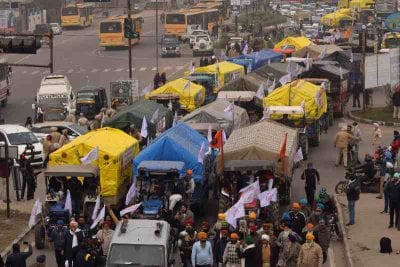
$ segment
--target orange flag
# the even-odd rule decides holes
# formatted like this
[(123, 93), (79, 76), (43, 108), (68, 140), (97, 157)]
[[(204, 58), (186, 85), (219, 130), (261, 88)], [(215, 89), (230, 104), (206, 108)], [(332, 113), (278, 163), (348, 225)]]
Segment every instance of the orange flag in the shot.
[(222, 130), (219, 130), (214, 136), (214, 137), (211, 142), (210, 145), (210, 147), (215, 148), (220, 148), (220, 150), (223, 146), (224, 141), (223, 138), (223, 134)]

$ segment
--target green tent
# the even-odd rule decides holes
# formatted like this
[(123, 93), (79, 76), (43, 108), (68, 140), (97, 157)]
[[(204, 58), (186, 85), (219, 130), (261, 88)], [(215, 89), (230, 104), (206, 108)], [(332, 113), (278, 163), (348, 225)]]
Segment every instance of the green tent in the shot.
[(139, 131), (141, 130), (143, 118), (145, 115), (148, 126), (148, 132), (150, 137), (155, 137), (157, 132), (161, 132), (166, 130), (172, 127), (173, 119), (173, 115), (172, 111), (162, 105), (150, 100), (139, 100), (130, 105), (125, 108), (120, 110), (116, 115), (105, 121), (104, 126), (111, 127), (124, 130), (134, 123), (136, 129)]

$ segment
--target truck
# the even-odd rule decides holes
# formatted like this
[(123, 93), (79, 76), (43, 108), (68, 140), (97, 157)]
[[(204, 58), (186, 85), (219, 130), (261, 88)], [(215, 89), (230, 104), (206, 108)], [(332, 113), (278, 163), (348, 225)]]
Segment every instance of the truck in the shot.
[(35, 111), (35, 116), (39, 122), (50, 121), (63, 121), (68, 114), (74, 114), (76, 110), (75, 100), (76, 100), (72, 87), (67, 77), (63, 75), (52, 75), (54, 74), (43, 77), (35, 99), (35, 103), (31, 106)]
[(9, 68), (5, 61), (3, 59), (0, 63), (0, 105), (3, 107), (5, 107), (7, 103), (7, 99), (10, 94), (11, 88), (11, 77), (9, 72)]
[(78, 115), (82, 113), (86, 118), (90, 119), (94, 119), (95, 116), (100, 112), (102, 108), (108, 108), (108, 103), (107, 98), (106, 89), (102, 87), (92, 86), (84, 86), (77, 92), (76, 107), (76, 112)]
[(110, 243), (107, 259), (106, 267), (127, 266), (173, 266), (175, 262), (173, 258), (175, 241), (172, 234), (170, 225), (164, 220), (129, 219), (123, 221), (117, 225)]

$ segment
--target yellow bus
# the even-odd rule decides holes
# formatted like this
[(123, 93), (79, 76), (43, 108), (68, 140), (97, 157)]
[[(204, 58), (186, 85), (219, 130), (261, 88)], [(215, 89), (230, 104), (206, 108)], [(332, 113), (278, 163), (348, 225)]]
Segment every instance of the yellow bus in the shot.
[[(117, 47), (128, 47), (128, 39), (124, 37), (124, 20), (127, 16), (120, 16), (116, 17), (111, 17), (101, 22), (100, 23), (99, 39), (100, 41), (99, 45), (106, 48)], [(141, 41), (140, 37), (143, 33), (143, 25), (144, 19), (140, 16), (131, 16), (136, 30), (139, 34), (139, 38), (132, 39), (132, 45), (140, 42)]]
[(164, 27), (165, 34), (171, 35), (175, 35), (181, 37), (186, 34), (188, 25), (200, 25), (202, 29), (208, 30), (209, 33), (212, 33), (216, 31), (218, 25), (221, 25), (221, 23), (218, 9), (181, 9), (180, 11), (167, 13), (165, 16), (165, 20)]
[(94, 7), (92, 4), (86, 3), (84, 4), (78, 4), (70, 6), (64, 7), (61, 10), (61, 25), (63, 28), (70, 27), (87, 27), (91, 26), (94, 20), (94, 16), (93, 13)]
[(200, 1), (200, 2), (191, 8), (196, 9), (217, 9), (219, 10), (221, 19), (228, 19), (230, 16), (230, 5), (226, 5), (223, 1), (219, 1), (208, 0), (204, 1)]

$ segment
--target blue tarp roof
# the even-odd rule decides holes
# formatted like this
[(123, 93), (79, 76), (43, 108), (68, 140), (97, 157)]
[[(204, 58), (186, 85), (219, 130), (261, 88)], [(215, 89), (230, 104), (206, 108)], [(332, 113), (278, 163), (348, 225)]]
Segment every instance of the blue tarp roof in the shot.
[(198, 154), (203, 142), (205, 145), (205, 151), (207, 151), (209, 146), (208, 140), (192, 128), (185, 123), (181, 122), (176, 125), (176, 126), (169, 129), (152, 141), (150, 145), (138, 154), (134, 161), (134, 175), (137, 176), (138, 172), (138, 167), (141, 162), (146, 160), (169, 161), (180, 161), (185, 163), (184, 173), (188, 169), (192, 169), (195, 182), (201, 182), (203, 178), (203, 165), (198, 162)]
[(172, 170), (174, 169), (178, 171), (180, 175), (182, 178), (185, 174), (184, 167), (185, 169), (185, 163), (181, 161), (169, 161), (149, 160), (144, 160), (139, 163), (138, 168), (139, 169), (143, 169), (146, 171), (163, 171), (167, 172)]
[(237, 57), (228, 59), (226, 60), (240, 65), (242, 65), (248, 67), (251, 63), (251, 69), (254, 70), (266, 64), (268, 64), (268, 61), (272, 62), (276, 62), (281, 60), (282, 59), (282, 55), (273, 51), (268, 49), (264, 49), (257, 52), (253, 52), (247, 55), (241, 55)]

